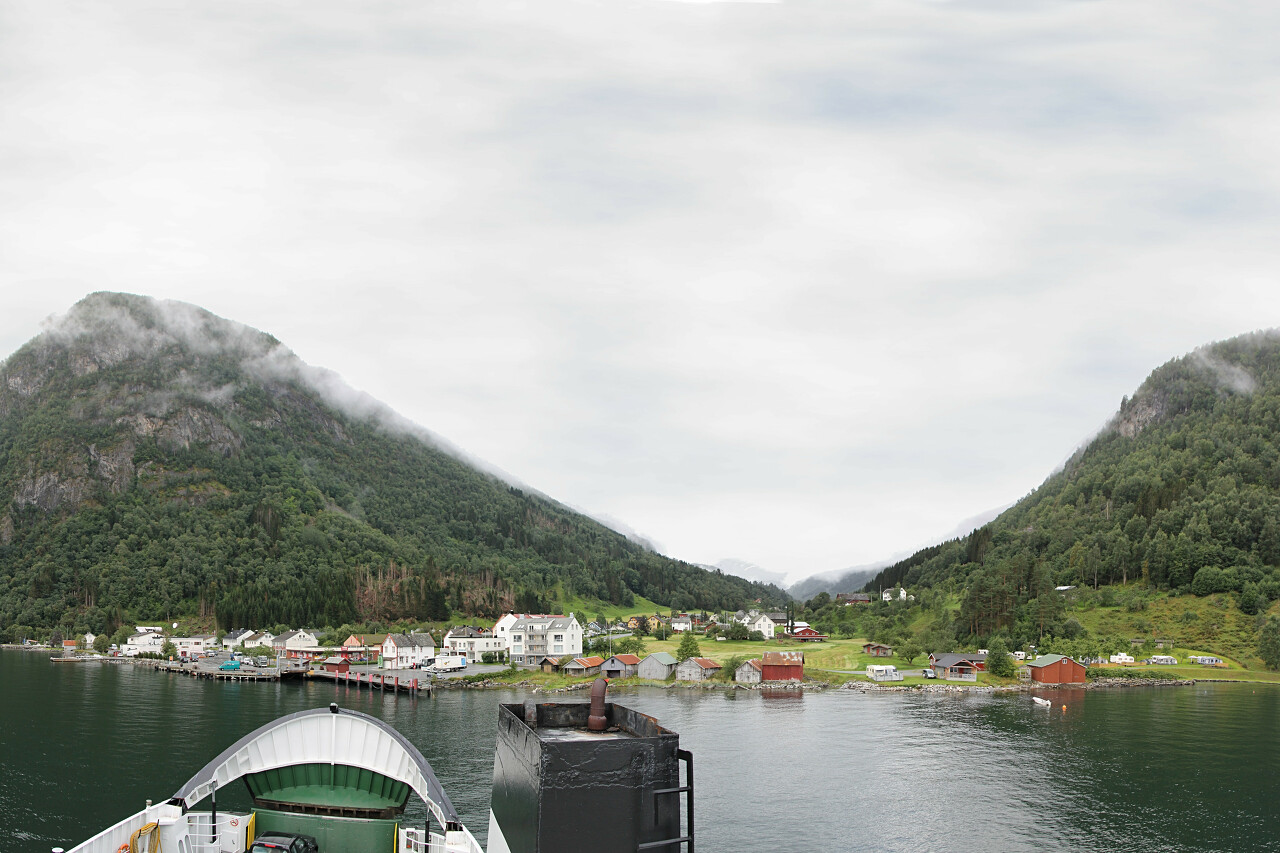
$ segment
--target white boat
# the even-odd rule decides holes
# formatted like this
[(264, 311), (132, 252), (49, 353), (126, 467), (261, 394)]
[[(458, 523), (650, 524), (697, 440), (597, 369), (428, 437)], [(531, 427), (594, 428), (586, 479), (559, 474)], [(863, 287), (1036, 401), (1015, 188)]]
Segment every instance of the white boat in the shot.
[[(457, 813), (425, 757), (405, 737), (380, 719), (333, 705), (288, 715), (250, 732), (203, 767), (169, 799), (153, 804), (69, 850), (73, 853), (364, 853), (381, 849), (402, 853), (486, 853)], [(499, 705), (487, 853), (529, 853), (590, 848), (598, 853), (693, 849), (692, 755), (679, 748), (679, 736), (659, 726), (653, 718), (605, 701), (605, 680), (593, 686), (591, 703)], [(218, 810), (216, 794), (239, 779), (247, 786), (254, 805), (250, 811)], [(408, 826), (403, 811), (413, 793), (428, 807), (426, 825)], [(684, 794), (688, 821), (683, 832), (680, 794)], [(679, 782), (680, 763), (685, 762), (686, 783)], [(208, 811), (193, 811), (195, 805), (207, 802)]]
[(1052, 703), (1051, 700), (1046, 699), (1039, 697), (1032, 697), (1032, 701), (1037, 704), (1035, 705), (1046, 707), (1051, 707)]

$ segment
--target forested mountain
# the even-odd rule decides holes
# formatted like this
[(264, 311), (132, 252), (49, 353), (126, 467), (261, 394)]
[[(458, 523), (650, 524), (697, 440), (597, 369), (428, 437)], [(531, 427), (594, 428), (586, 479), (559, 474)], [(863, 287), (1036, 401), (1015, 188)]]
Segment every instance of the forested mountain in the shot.
[(1055, 586), (1090, 587), (1136, 581), (1153, 588), (1204, 594), (1236, 591), (1239, 607), (1247, 614), (1258, 613), (1280, 596), (1280, 363), (1280, 334), (1268, 332), (1251, 334), (1202, 348), (1156, 369), (1131, 398), (1125, 398), (1110, 424), (1035, 491), (971, 535), (923, 550), (883, 570), (864, 587), (869, 591), (900, 584), (938, 589), (962, 596), (958, 634), (983, 637), (1000, 631), (1031, 637), (1043, 635), (1063, 611)]
[(207, 617), (224, 627), (287, 624), (337, 625), (353, 621), (447, 618), (451, 612), (490, 617), (510, 608), (541, 610), (555, 589), (566, 595), (628, 605), (636, 593), (674, 608), (737, 609), (757, 599), (776, 605), (786, 599), (780, 590), (664, 558), (544, 496), (511, 486), (459, 459), (430, 436), (302, 362), (272, 337), (187, 305), (122, 294), (93, 294), (0, 365), (0, 629), (16, 624), (111, 631), (128, 618)]

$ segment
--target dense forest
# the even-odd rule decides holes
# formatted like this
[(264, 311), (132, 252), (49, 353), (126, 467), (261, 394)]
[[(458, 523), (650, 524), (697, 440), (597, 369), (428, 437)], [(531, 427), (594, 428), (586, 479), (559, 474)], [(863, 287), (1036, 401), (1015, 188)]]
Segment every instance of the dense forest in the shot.
[(961, 602), (953, 633), (961, 637), (1010, 636), (1016, 643), (1073, 633), (1059, 586), (1092, 591), (1117, 583), (1170, 594), (1231, 595), (1240, 612), (1250, 616), (1264, 612), (1280, 594), (1280, 336), (1258, 332), (1209, 346), (1157, 368), (1131, 398), (1125, 398), (1110, 425), (1046, 482), (991, 523), (964, 537), (923, 550), (881, 571), (864, 589), (872, 592), (901, 585), (920, 592), (922, 601), (934, 604), (948, 596)]
[(203, 618), (223, 628), (449, 618), (453, 613), (492, 617), (508, 609), (539, 610), (548, 605), (553, 593), (628, 606), (637, 594), (676, 609), (734, 610), (753, 602), (782, 603), (781, 590), (665, 558), (550, 499), (484, 474), (386, 410), (352, 415), (274, 338), (187, 305), (105, 292), (87, 297), (54, 327), (12, 354), (0, 370), (0, 630), (15, 624), (111, 632), (130, 619)]

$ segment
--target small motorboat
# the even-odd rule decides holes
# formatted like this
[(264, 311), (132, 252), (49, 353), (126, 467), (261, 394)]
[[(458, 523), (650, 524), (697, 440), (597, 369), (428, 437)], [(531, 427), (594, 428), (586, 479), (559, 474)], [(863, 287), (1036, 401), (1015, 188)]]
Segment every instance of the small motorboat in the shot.
[(1052, 703), (1050, 700), (1039, 697), (1032, 697), (1032, 701), (1038, 706), (1048, 707), (1052, 707)]

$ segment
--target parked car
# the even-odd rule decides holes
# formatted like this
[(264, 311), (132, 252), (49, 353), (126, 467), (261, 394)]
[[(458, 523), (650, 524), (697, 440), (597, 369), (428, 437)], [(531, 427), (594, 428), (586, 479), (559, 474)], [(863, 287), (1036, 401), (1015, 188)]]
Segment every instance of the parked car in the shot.
[(221, 664), (219, 668), (220, 670), (231, 671), (238, 671), (241, 667), (240, 661), (236, 660), (228, 661)]
[(269, 832), (256, 838), (248, 853), (318, 853), (318, 846), (315, 838), (311, 836)]
[(933, 679), (937, 678), (936, 672), (931, 668), (926, 668), (922, 670), (922, 676), (928, 679)]
[(267, 667), (271, 666), (271, 660), (265, 656), (258, 656), (255, 660), (255, 665), (259, 667)]

